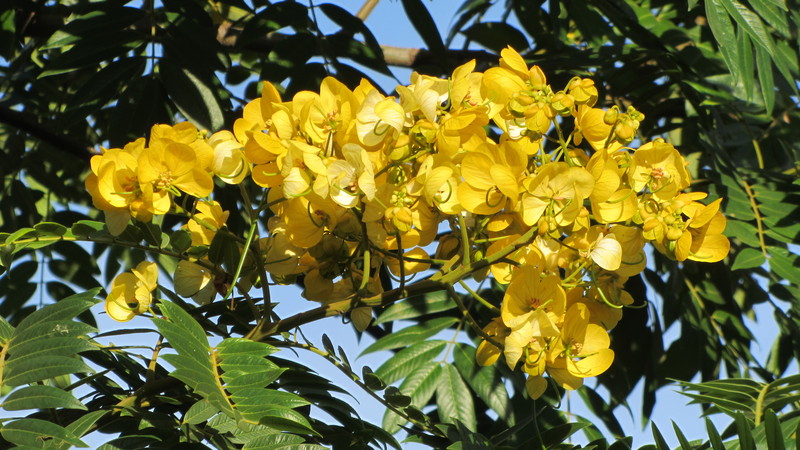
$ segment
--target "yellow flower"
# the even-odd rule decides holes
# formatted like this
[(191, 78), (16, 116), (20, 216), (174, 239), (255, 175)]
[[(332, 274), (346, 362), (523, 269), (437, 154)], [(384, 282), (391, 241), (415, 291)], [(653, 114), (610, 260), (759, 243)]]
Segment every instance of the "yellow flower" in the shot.
[(566, 226), (576, 220), (583, 207), (583, 200), (591, 194), (595, 182), (594, 177), (583, 167), (570, 167), (566, 162), (549, 163), (542, 167), (534, 177), (530, 177), (523, 182), (526, 191), (522, 196), (521, 205), (523, 221), (528, 225), (532, 226), (537, 223), (542, 216), (552, 219), (560, 226)]
[(394, 138), (403, 128), (405, 120), (405, 112), (400, 104), (396, 103), (393, 97), (385, 97), (373, 88), (367, 95), (356, 117), (356, 128), (359, 141), (369, 147), (373, 147), (381, 143), (388, 138)]
[[(498, 346), (486, 340), (482, 340), (476, 351), (476, 360), (479, 365), (484, 366), (493, 365), (498, 359), (502, 351)], [(512, 330), (504, 325), (500, 317), (496, 317), (483, 328), (483, 332), (487, 335), (494, 338), (497, 342), (502, 343)]]
[(566, 389), (575, 389), (583, 383), (582, 379), (599, 375), (609, 368), (614, 358), (614, 352), (608, 348), (610, 343), (608, 333), (600, 326), (589, 322), (589, 311), (586, 305), (579, 303), (571, 305), (565, 315), (560, 337), (553, 343), (551, 351), (553, 364), (548, 366), (548, 373), (560, 384)]
[(509, 201), (512, 207), (516, 203), (519, 192), (519, 185), (515, 168), (504, 163), (495, 156), (497, 152), (494, 147), (487, 146), (485, 151), (467, 153), (461, 161), (461, 173), (465, 181), (458, 186), (458, 196), (459, 202), (466, 210), (475, 214), (488, 215), (496, 213), (505, 207)]
[(322, 199), (312, 193), (306, 196), (291, 198), (285, 202), (284, 216), (286, 225), (287, 235), (292, 244), (302, 248), (310, 248), (319, 242), (322, 238), (324, 233), (333, 229), (344, 211), (329, 199)]
[(114, 279), (105, 303), (106, 312), (112, 319), (122, 322), (130, 320), (136, 315), (146, 312), (152, 303), (152, 292), (157, 288), (158, 269), (155, 263), (144, 261), (131, 271), (120, 274)]
[(243, 146), (234, 136), (230, 131), (221, 131), (214, 134), (208, 139), (208, 143), (213, 149), (213, 158), (211, 166), (212, 172), (224, 182), (230, 184), (240, 184), (248, 174), (250, 167), (243, 150)]
[(193, 262), (185, 260), (180, 260), (177, 265), (174, 277), (175, 292), (182, 297), (190, 297), (200, 305), (204, 305), (210, 303), (216, 295), (216, 290), (214, 282), (215, 276), (211, 271)]
[(319, 94), (308, 91), (298, 92), (293, 99), (294, 115), (300, 118), (300, 128), (315, 145), (329, 145), (327, 140), (331, 139), (341, 146), (347, 142), (347, 134), (358, 109), (353, 93), (341, 82), (331, 77), (326, 77), (321, 84)]
[(541, 376), (529, 376), (526, 380), (526, 391), (530, 397), (534, 400), (538, 399), (546, 391), (547, 385), (547, 381)]
[[(377, 191), (372, 164), (365, 149), (356, 144), (348, 143), (342, 149), (345, 160), (336, 159), (329, 164), (326, 171), (327, 183), (326, 190), (331, 199), (339, 205), (345, 208), (351, 208), (357, 205), (363, 195), (369, 200), (373, 199)], [(315, 188), (315, 192), (320, 193)]]
[(285, 276), (302, 272), (302, 268), (299, 266), (301, 256), (305, 253), (304, 249), (292, 244), (287, 235), (287, 225), (277, 217), (272, 217), (269, 223), (270, 237), (261, 239), (260, 244), (261, 251), (264, 256), (264, 265), (266, 271), (275, 276)]
[(460, 213), (463, 208), (459, 202), (457, 190), (459, 185), (460, 173), (459, 168), (443, 155), (436, 154), (428, 157), (423, 161), (417, 173), (416, 182), (422, 185), (422, 193), (429, 204), (434, 206), (444, 213), (452, 215)]
[(197, 211), (187, 223), (186, 227), (190, 232), (193, 246), (204, 245), (209, 245), (219, 229), (224, 226), (230, 213), (229, 211), (223, 211), (221, 205), (215, 201), (203, 202), (205, 201), (199, 201), (196, 206)]
[(577, 104), (584, 104), (590, 107), (596, 103), (598, 95), (598, 91), (593, 80), (589, 79), (583, 79), (576, 77), (570, 81), (568, 88), (569, 88), (569, 93), (574, 99)]
[(436, 122), (438, 115), (440, 106), (448, 103), (449, 97), (449, 85), (448, 80), (423, 75), (413, 72), (411, 76), (411, 84), (408, 86), (397, 86), (396, 89), (400, 97), (400, 103), (404, 111), (411, 114), (416, 114), (421, 113), (427, 121), (432, 123)]
[(719, 212), (720, 203), (723, 199), (718, 199), (708, 205), (703, 205), (698, 202), (693, 202), (683, 207), (683, 213), (691, 217), (686, 223), (687, 227), (676, 243), (674, 251), (676, 259), (680, 261), (687, 259), (704, 262), (716, 262), (721, 260), (729, 253), (730, 243), (727, 237), (722, 234), (726, 226), (726, 217)]
[(597, 151), (603, 150), (614, 151), (622, 147), (622, 145), (614, 140), (612, 135), (613, 127), (604, 121), (605, 111), (598, 108), (592, 108), (587, 105), (581, 105), (574, 110), (576, 131), (575, 142), (578, 146), (584, 139)]
[(506, 291), (501, 308), (501, 316), (506, 326), (515, 329), (534, 319), (539, 319), (543, 317), (535, 315), (536, 311), (544, 312), (549, 320), (555, 323), (564, 312), (566, 297), (565, 293), (560, 283), (560, 278), (555, 275), (543, 275), (540, 269), (532, 266), (522, 266), (516, 270)]
[(679, 192), (689, 186), (690, 177), (685, 167), (685, 161), (676, 149), (670, 144), (660, 141), (654, 141), (641, 146), (633, 153), (632, 166), (629, 172), (629, 178), (631, 186), (634, 191), (639, 192), (646, 188), (656, 196), (659, 200), (668, 201), (675, 197)]
[(146, 148), (140, 157), (137, 173), (139, 182), (142, 186), (146, 196), (152, 195), (155, 214), (163, 214), (167, 212), (171, 203), (170, 193), (177, 194), (176, 189), (199, 198), (207, 197), (213, 188), (213, 181), (210, 175), (199, 165), (195, 151), (189, 145), (177, 142), (169, 142), (165, 146), (157, 145)]
[[(430, 257), (426, 251), (419, 246), (408, 251), (404, 251), (402, 256), (403, 272), (406, 277), (415, 273), (421, 272), (430, 268), (431, 264), (425, 260), (430, 260)], [(399, 277), (401, 274), (400, 260), (398, 258), (386, 256), (385, 259), (387, 265), (392, 274)]]

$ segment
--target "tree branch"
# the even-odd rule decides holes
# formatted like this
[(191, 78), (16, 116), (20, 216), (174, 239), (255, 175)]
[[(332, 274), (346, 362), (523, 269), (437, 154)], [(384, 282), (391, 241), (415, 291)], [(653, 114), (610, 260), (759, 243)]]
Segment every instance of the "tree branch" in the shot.
[(0, 123), (4, 123), (16, 128), (32, 137), (48, 144), (57, 150), (77, 157), (83, 160), (88, 161), (93, 154), (92, 147), (86, 146), (74, 140), (68, 136), (58, 134), (46, 128), (33, 120), (22, 112), (13, 110), (4, 106), (0, 106)]
[(355, 16), (364, 21), (378, 4), (379, 0), (366, 0)]

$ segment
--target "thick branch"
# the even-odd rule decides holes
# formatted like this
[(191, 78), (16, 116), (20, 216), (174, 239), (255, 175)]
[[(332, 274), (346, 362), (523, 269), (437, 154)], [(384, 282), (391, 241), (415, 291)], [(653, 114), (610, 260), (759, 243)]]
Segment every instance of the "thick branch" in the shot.
[[(445, 61), (438, 59), (428, 49), (400, 47), (381, 45), (386, 64), (392, 66), (413, 68), (428, 65), (447, 65)], [(270, 52), (278, 42), (285, 40), (289, 36), (278, 33), (271, 33), (262, 38), (243, 43), (238, 42), (241, 30), (224, 23), (218, 29), (217, 38), (219, 43), (226, 47), (238, 47), (244, 50), (248, 50), (266, 54)], [(496, 62), (497, 56), (482, 50), (459, 50), (451, 49), (447, 51), (448, 60), (459, 63), (473, 59), (489, 62)]]
[(32, 137), (48, 144), (57, 150), (64, 152), (81, 159), (87, 161), (92, 157), (92, 148), (82, 144), (65, 135), (57, 134), (31, 119), (22, 112), (16, 111), (0, 105), (0, 123), (4, 123), (12, 126), (26, 133)]
[(256, 341), (260, 341), (280, 332), (288, 331), (305, 324), (324, 318), (343, 314), (354, 307), (363, 306), (380, 307), (387, 306), (401, 299), (417, 295), (438, 291), (445, 289), (445, 284), (429, 279), (425, 279), (407, 286), (403, 289), (399, 288), (387, 291), (373, 297), (333, 302), (295, 315), (275, 322), (260, 322), (245, 338)]

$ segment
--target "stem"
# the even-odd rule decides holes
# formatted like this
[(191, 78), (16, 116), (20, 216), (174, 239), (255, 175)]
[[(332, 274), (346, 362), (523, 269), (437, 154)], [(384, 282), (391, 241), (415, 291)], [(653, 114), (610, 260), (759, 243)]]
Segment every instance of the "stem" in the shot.
[(486, 300), (475, 291), (469, 287), (469, 285), (462, 280), (459, 280), (459, 283), (470, 295), (492, 311), (499, 311), (499, 309)]
[(461, 299), (458, 293), (454, 290), (452, 286), (447, 286), (447, 294), (454, 300), (462, 314), (467, 320), (470, 325), (479, 336), (502, 350), (505, 346), (503, 344), (497, 341), (491, 336), (484, 332), (480, 326), (471, 315)]
[(757, 202), (749, 184), (744, 180), (742, 180), (743, 186), (744, 187), (749, 199), (751, 207), (754, 213), (757, 225), (758, 235), (761, 248), (762, 252), (767, 259), (770, 259), (767, 251), (765, 242), (763, 224), (761, 215), (759, 211)]
[(469, 239), (467, 231), (466, 222), (463, 214), (459, 214), (458, 216), (461, 239), (463, 258), (462, 265), (470, 265), (470, 250), (471, 246), (469, 243)]

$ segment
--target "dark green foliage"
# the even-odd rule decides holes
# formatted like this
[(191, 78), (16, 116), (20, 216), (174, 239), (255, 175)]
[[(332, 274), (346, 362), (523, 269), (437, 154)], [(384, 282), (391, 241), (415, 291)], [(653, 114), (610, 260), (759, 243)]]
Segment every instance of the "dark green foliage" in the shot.
[[(89, 432), (107, 433), (107, 448), (191, 445), (247, 449), (400, 446), (390, 434), (405, 426), (413, 440), (432, 446), (455, 448), (571, 448), (570, 435), (587, 436), (586, 448), (631, 448), (617, 417), (638, 382), (644, 385), (643, 409), (632, 414), (650, 418), (658, 391), (676, 380), (707, 414), (730, 414), (731, 426), (720, 432), (707, 420), (707, 443), (692, 442), (675, 427), (681, 448), (793, 448), (799, 438), (797, 375), (786, 374), (800, 360), (800, 133), (798, 107), (800, 5), (796, 0), (606, 1), (466, 0), (457, 5), (448, 33), (441, 34), (424, 0), (402, 0), (399, 5), (426, 47), (410, 59), (390, 58), (352, 5), (287, 1), (192, 0), (144, 1), (141, 6), (115, 0), (51, 2), (0, 1), (0, 313), (2, 407), (16, 418), (2, 425), (3, 445), (39, 445), (45, 437), (54, 448), (76, 447)], [(102, 146), (115, 147), (149, 134), (152, 124), (189, 120), (211, 132), (230, 127), (246, 102), (258, 96), (261, 79), (283, 85), (286, 100), (302, 89), (316, 90), (324, 76), (333, 75), (352, 88), (369, 72), (393, 76), (390, 68), (402, 65), (433, 76), (448, 76), (456, 66), (476, 57), (480, 71), (497, 63), (498, 53), (509, 44), (543, 69), (556, 90), (576, 75), (593, 77), (600, 91), (599, 107), (632, 105), (646, 114), (638, 138), (666, 137), (689, 157), (697, 189), (710, 191), (709, 201), (721, 196), (733, 250), (727, 260), (715, 264), (677, 263), (656, 255), (644, 276), (628, 280), (627, 288), (642, 309), (629, 309), (612, 334), (616, 364), (598, 380), (605, 390), (584, 388), (579, 396), (614, 436), (605, 438), (588, 420), (566, 415), (557, 408), (563, 392), (551, 386), (542, 400), (532, 403), (524, 393), (524, 379), (502, 363), (482, 368), (474, 362), (477, 340), (452, 298), (442, 292), (409, 298), (379, 311), (371, 329), (384, 332), (363, 353), (392, 352), (373, 373), (325, 335), (318, 352), (397, 411), (387, 410), (382, 429), (363, 420), (340, 388), (283, 353), (270, 355), (280, 345), (298, 344), (286, 335), (269, 345), (233, 338), (249, 332), (259, 315), (244, 300), (193, 308), (166, 291), (154, 321), (165, 341), (162, 356), (172, 367), (149, 362), (157, 352), (149, 347), (138, 353), (100, 343), (107, 338), (136, 339), (156, 332), (133, 328), (98, 336), (89, 306), (118, 273), (144, 260), (146, 244), (159, 248), (159, 262), (188, 251), (192, 257), (209, 257), (221, 290), (241, 259), (237, 240), (248, 223), (247, 211), (234, 211), (228, 222), (232, 234), (218, 234), (209, 246), (191, 247), (189, 236), (168, 217), (161, 225), (131, 226), (117, 238), (110, 236), (83, 187), (91, 156)], [(766, 361), (756, 359), (752, 320), (773, 325), (777, 333)], [(497, 285), (481, 288), (480, 295), (497, 305), (504, 291)], [(653, 448), (670, 448), (658, 426), (652, 424)], [(489, 314), (483, 305), (467, 305), (482, 327)], [(228, 188), (220, 199), (228, 210), (238, 191)], [(308, 415), (316, 407), (333, 418), (322, 421)], [(680, 328), (678, 340), (664, 342), (664, 332)], [(322, 30), (319, 17), (332, 25)]]

